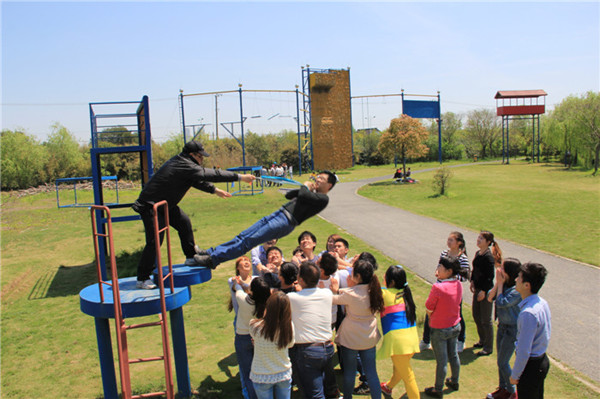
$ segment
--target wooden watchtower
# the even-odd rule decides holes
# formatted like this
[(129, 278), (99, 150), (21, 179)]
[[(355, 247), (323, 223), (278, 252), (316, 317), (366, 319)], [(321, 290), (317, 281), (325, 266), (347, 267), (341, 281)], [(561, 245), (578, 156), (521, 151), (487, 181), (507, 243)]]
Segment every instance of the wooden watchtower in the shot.
[[(532, 162), (536, 161), (537, 154), (537, 162), (540, 162), (540, 149), (539, 145), (540, 141), (540, 115), (545, 113), (545, 97), (548, 94), (543, 90), (508, 90), (506, 91), (498, 91), (495, 96), (497, 109), (497, 115), (502, 117), (502, 145), (503, 163), (509, 164), (509, 121), (512, 119), (529, 119), (525, 116), (530, 116), (532, 121), (532, 151), (531, 149)], [(536, 121), (537, 123), (537, 141), (536, 138)]]

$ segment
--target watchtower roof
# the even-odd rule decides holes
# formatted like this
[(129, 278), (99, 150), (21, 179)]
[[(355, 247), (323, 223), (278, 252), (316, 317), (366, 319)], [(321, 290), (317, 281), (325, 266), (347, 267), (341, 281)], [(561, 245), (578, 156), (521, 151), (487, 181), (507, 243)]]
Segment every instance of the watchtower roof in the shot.
[(502, 91), (498, 91), (495, 96), (495, 99), (516, 98), (527, 98), (536, 97), (547, 96), (547, 93), (543, 90), (506, 90)]

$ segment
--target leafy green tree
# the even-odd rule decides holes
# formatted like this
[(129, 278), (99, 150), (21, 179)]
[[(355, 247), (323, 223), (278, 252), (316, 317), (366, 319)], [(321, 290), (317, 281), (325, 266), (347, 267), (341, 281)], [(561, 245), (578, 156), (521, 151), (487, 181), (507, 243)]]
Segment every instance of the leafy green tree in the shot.
[(245, 140), (246, 154), (252, 156), (256, 161), (260, 165), (267, 165), (271, 159), (269, 144), (264, 137), (252, 132), (245, 133)]
[(464, 144), (468, 154), (473, 155), (478, 152), (481, 158), (486, 158), (488, 155), (493, 156), (501, 145), (501, 127), (498, 118), (493, 110), (487, 109), (471, 110), (467, 115), (467, 121), (465, 127)]
[(403, 170), (405, 176), (406, 174), (406, 156), (416, 158), (427, 154), (428, 148), (424, 143), (428, 137), (428, 131), (419, 120), (406, 115), (402, 115), (398, 118), (392, 119), (389, 128), (383, 133), (378, 145), (378, 148), (382, 155), (392, 157), (400, 155), (403, 162)]
[[(462, 120), (460, 115), (451, 112), (442, 113), (442, 129), (441, 133), (442, 139), (442, 159), (446, 160), (453, 159), (459, 159), (463, 158), (464, 148), (460, 140), (463, 133), (462, 128)], [(439, 130), (437, 122), (433, 121), (429, 125), (428, 129), (429, 133), (429, 137), (427, 141), (427, 145), (430, 149), (427, 159), (433, 161), (438, 159)]]
[(354, 134), (354, 150), (358, 155), (358, 164), (375, 165), (384, 164), (385, 160), (377, 148), (382, 135), (382, 133), (378, 131), (363, 131)]
[(54, 180), (58, 178), (74, 177), (83, 176), (87, 170), (87, 165), (89, 162), (89, 156), (86, 160), (84, 150), (79, 145), (74, 135), (69, 132), (67, 128), (56, 122), (52, 127), (53, 130), (44, 145), (47, 149), (48, 159), (46, 166), (47, 175), (50, 180)]
[(46, 149), (40, 144), (36, 138), (21, 131), (3, 130), (0, 134), (0, 164), (2, 175), (2, 181), (1, 185), (2, 189), (21, 189), (36, 186), (46, 181), (46, 172), (44, 167), (48, 156)]
[(562, 150), (577, 154), (587, 160), (587, 166), (593, 163), (594, 170), (593, 174), (597, 174), (600, 155), (600, 93), (591, 91), (579, 97), (575, 96), (570, 96), (563, 100), (554, 110), (550, 115), (548, 119), (550, 124), (549, 130), (550, 134), (549, 141), (556, 145), (561, 142), (559, 146)]

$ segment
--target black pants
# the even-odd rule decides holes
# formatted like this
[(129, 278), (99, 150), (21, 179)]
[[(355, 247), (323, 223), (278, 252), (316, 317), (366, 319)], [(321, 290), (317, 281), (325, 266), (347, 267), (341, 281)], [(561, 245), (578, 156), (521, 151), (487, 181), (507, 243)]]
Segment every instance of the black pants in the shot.
[[(155, 266), (156, 256), (156, 245), (155, 241), (152, 211), (140, 214), (144, 225), (146, 244), (138, 265), (137, 276), (137, 281), (143, 281), (149, 278)], [(191, 222), (188, 216), (177, 206), (169, 209), (169, 224), (178, 232), (183, 252), (187, 258), (192, 258), (195, 253), (194, 248), (195, 244)], [(165, 225), (164, 213), (159, 210), (158, 221), (159, 219), (159, 228), (162, 229)], [(162, 244), (164, 233), (160, 233), (160, 244)]]
[(518, 397), (525, 399), (543, 399), (544, 395), (544, 381), (547, 375), (550, 366), (548, 356), (546, 354), (535, 358), (529, 358), (522, 374), (521, 374), (517, 388)]

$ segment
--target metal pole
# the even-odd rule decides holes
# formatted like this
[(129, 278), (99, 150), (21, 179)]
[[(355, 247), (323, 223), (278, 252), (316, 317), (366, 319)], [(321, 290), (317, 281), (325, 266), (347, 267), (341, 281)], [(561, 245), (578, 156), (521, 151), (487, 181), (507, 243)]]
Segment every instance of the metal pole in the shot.
[(507, 116), (506, 125), (506, 163), (509, 164), (510, 162), (510, 153), (509, 134), (509, 119)]
[(183, 134), (183, 138), (184, 144), (187, 142), (186, 137), (185, 120), (184, 109), (183, 94), (183, 90), (180, 90), (180, 105), (181, 117)]
[(300, 113), (299, 96), (298, 85), (296, 85), (296, 93), (297, 121), (297, 128), (298, 150), (298, 154), (299, 158), (298, 163), (298, 171), (300, 176), (302, 172), (302, 164), (301, 143), (300, 133), (301, 134), (300, 128), (299, 111)]
[(439, 163), (442, 164), (442, 136), (441, 134), (442, 130), (441, 123), (442, 125), (441, 112), (440, 97), (440, 93), (438, 90), (438, 153)]
[(219, 124), (218, 119), (218, 96), (220, 96), (221, 95), (217, 93), (216, 95), (215, 93), (215, 136), (217, 141), (219, 139), (218, 132), (218, 128)]
[(246, 166), (245, 157), (245, 153), (244, 132), (244, 126), (243, 107), (242, 84), (238, 84), (239, 88), (240, 110), (240, 117), (241, 133), (242, 145), (243, 165), (241, 166)]
[(532, 160), (531, 158), (532, 163), (535, 163), (535, 125), (533, 117), (533, 114), (532, 117), (532, 156)]
[(537, 115), (538, 125), (538, 164), (540, 161), (540, 117), (541, 116)]

